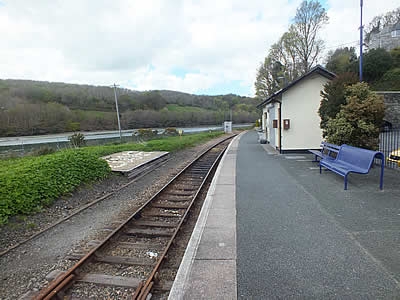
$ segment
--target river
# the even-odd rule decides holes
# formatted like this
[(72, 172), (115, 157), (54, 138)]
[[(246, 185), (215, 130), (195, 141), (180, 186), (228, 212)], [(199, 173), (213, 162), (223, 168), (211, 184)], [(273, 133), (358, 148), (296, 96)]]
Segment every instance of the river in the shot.
[[(0, 137), (0, 147), (5, 147), (27, 145), (47, 144), (54, 143), (63, 143), (68, 142), (68, 137), (74, 134), (70, 132), (66, 133), (43, 135), (30, 136), (8, 137)], [(85, 135), (85, 140), (93, 140), (112, 139), (119, 138), (119, 130), (115, 131), (107, 131), (85, 132), (80, 132)], [(210, 131), (223, 130), (223, 125), (212, 125), (210, 126), (188, 127), (177, 127), (176, 130), (183, 130), (184, 133), (194, 133), (199, 132)], [(133, 133), (138, 131), (138, 129), (132, 129), (128, 130), (122, 130), (120, 134), (124, 137), (130, 137)], [(233, 128), (239, 128), (244, 127), (253, 126), (253, 124), (233, 124)], [(165, 129), (163, 128), (154, 128), (154, 130), (161, 132)]]

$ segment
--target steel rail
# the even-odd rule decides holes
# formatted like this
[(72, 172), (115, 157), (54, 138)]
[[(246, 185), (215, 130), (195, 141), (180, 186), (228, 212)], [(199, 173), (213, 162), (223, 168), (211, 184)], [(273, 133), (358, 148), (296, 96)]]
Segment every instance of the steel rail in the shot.
[[(69, 269), (64, 273), (60, 275), (56, 278), (46, 287), (40, 291), (38, 295), (33, 299), (37, 300), (50, 299), (56, 296), (57, 293), (62, 290), (64, 286), (69, 285), (76, 276), (75, 272), (86, 263), (90, 262), (95, 256), (95, 253), (104, 248), (116, 234), (120, 232), (127, 224), (138, 216), (140, 216), (140, 213), (159, 195), (172, 183), (194, 164), (207, 154), (210, 150), (216, 147), (227, 140), (232, 138), (236, 135), (234, 135), (227, 137), (215, 144), (209, 147), (205, 150), (199, 155), (195, 158), (156, 193), (115, 229), (108, 235), (106, 237), (103, 241), (93, 248), (77, 262), (74, 266)], [(155, 272), (152, 276), (154, 277)], [(173, 235), (176, 236), (176, 233)], [(197, 191), (196, 197), (198, 193)], [(209, 174), (210, 172), (206, 173)]]
[(220, 152), (220, 153), (215, 160), (198, 188), (196, 193), (190, 203), (174, 232), (165, 249), (160, 257), (157, 262), (152, 272), (144, 284), (138, 288), (138, 292), (135, 291), (133, 299), (136, 300), (136, 299), (141, 300), (146, 300), (151, 288), (154, 284), (154, 278), (156, 275), (169, 250), (169, 249), (176, 237), (183, 224), (186, 220), (192, 206), (197, 199), (200, 192), (210, 175), (213, 170), (218, 163), (225, 151), (227, 147)]
[[(96, 204), (114, 195), (121, 190), (136, 182), (136, 181), (140, 179), (144, 176), (154, 171), (154, 168), (145, 172), (134, 178), (128, 182), (106, 194), (93, 200), (82, 206), (75, 209), (67, 216), (59, 219), (53, 223), (37, 232), (27, 238), (16, 244), (0, 252), (0, 257), (1, 257), (13, 250), (34, 239), (38, 237), (49, 230), (66, 221)], [(169, 161), (169, 158), (160, 164), (160, 166), (163, 165)]]

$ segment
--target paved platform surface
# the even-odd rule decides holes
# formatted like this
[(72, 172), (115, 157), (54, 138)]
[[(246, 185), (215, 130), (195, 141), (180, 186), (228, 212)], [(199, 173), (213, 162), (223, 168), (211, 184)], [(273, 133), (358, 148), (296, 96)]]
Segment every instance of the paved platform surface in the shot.
[(180, 267), (168, 299), (236, 299), (236, 206), (235, 202), (236, 194), (236, 155), (239, 137), (236, 137), (227, 150), (218, 167), (208, 193)]
[(400, 299), (400, 171), (385, 169), (384, 190), (379, 191), (379, 168), (372, 169), (369, 175), (350, 174), (347, 192), (343, 190), (343, 178), (331, 172), (320, 173), (317, 164), (312, 162), (313, 156), (306, 154), (278, 155), (269, 145), (260, 145), (257, 140), (257, 132), (251, 131), (235, 139), (219, 167), (170, 295), (171, 299)]

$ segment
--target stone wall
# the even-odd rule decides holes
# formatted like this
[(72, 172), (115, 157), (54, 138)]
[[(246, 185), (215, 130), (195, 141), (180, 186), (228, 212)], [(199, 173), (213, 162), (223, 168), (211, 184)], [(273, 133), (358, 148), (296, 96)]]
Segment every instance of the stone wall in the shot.
[(383, 95), (386, 108), (385, 109), (385, 120), (391, 123), (394, 129), (395, 128), (400, 128), (400, 91), (376, 91), (377, 94), (382, 95)]

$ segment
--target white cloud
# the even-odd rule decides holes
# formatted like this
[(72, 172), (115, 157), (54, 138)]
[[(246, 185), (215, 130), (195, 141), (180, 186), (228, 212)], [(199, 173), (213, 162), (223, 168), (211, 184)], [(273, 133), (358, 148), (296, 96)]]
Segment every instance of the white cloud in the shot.
[[(0, 50), (2, 78), (16, 78), (107, 85), (116, 82), (123, 86), (142, 90), (155, 89), (169, 89), (196, 93), (213, 88), (217, 91), (219, 85), (234, 80), (241, 88), (248, 87), (248, 94), (252, 94), (256, 68), (266, 55), (269, 48), (287, 29), (301, 0), (274, 1), (256, 0), (173, 0), (114, 0), (70, 1), (56, 0), (3, 0), (0, 6), (0, 32), (2, 39)], [(328, 3), (330, 21), (322, 33), (328, 48), (359, 39), (359, 1), (333, 0)], [(396, 8), (396, 1), (383, 0), (375, 3), (364, 3), (365, 25), (375, 15)], [(185, 76), (178, 76), (171, 72), (177, 68), (188, 72)]]

